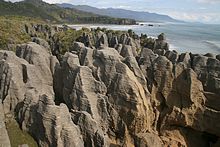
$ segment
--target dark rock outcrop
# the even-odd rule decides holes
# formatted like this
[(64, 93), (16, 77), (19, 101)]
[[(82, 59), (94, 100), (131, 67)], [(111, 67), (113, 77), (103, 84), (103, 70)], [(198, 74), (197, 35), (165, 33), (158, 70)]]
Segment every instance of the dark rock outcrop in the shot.
[(167, 51), (168, 49), (169, 51), (169, 45), (168, 44), (165, 40), (165, 36), (163, 33), (159, 35), (158, 38), (157, 40), (156, 38), (156, 41), (154, 45), (154, 50), (159, 49), (163, 49)]
[(216, 60), (217, 58), (220, 62), (220, 54), (216, 56)]
[(216, 59), (200, 55), (193, 57), (193, 63), (192, 65), (194, 70), (197, 74), (199, 79), (202, 81), (204, 88), (204, 90), (208, 92), (212, 92), (218, 95), (220, 94), (220, 79), (219, 81), (220, 75), (220, 61)]

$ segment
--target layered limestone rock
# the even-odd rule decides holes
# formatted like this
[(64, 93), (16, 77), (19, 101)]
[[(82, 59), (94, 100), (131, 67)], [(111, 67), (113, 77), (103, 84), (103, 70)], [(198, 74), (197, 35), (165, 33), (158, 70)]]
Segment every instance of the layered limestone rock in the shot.
[(43, 39), (36, 37), (32, 37), (32, 41), (42, 46), (47, 49), (48, 49), (49, 53), (50, 51), (50, 46), (47, 41), (46, 41)]
[[(98, 74), (100, 78), (105, 84), (107, 88), (107, 92), (110, 103), (112, 103), (119, 114), (125, 122), (130, 130), (134, 132), (138, 132), (142, 130), (143, 126), (147, 131), (148, 127), (148, 120), (149, 98), (148, 94), (139, 82), (132, 71), (128, 67), (128, 66), (120, 61), (120, 55), (114, 49), (108, 48), (102, 50), (98, 50), (95, 56), (95, 68), (99, 69)], [(128, 119), (128, 115), (129, 117), (131, 119)]]
[[(175, 146), (179, 144), (183, 146), (200, 146), (199, 141), (203, 141), (203, 145), (212, 144), (218, 139), (219, 132), (215, 129), (219, 127), (214, 123), (219, 118), (219, 114), (218, 109), (209, 108), (206, 106), (212, 104), (205, 94), (203, 87), (204, 86), (198, 78), (199, 77), (196, 72), (189, 68), (189, 63), (192, 61), (188, 54), (180, 56), (180, 57), (177, 63), (175, 60), (174, 64), (165, 57), (161, 56), (158, 57), (151, 62), (142, 62), (142, 67), (143, 73), (147, 70), (149, 71), (144, 74), (151, 73), (152, 84), (152, 88), (151, 92), (152, 96), (152, 103), (156, 116), (154, 125), (156, 130), (160, 133), (165, 146), (171, 145)], [(192, 130), (196, 136), (196, 134), (200, 134), (197, 142), (193, 144), (193, 143), (190, 139), (185, 137), (187, 132), (186, 130)], [(204, 140), (202, 137), (208, 133), (211, 136), (215, 138), (214, 141), (212, 139), (208, 139)], [(147, 59), (151, 59), (152, 54), (146, 53), (144, 54), (147, 55)], [(210, 122), (213, 125), (211, 125), (215, 127), (210, 127)], [(215, 96), (212, 100), (217, 100)], [(183, 131), (179, 131), (180, 128)]]
[[(45, 60), (41, 60), (40, 61), (36, 54), (36, 56), (32, 58), (30, 54), (35, 54), (33, 50), (32, 45), (36, 45), (37, 47), (42, 48), (36, 44), (32, 44), (29, 46), (27, 45), (26, 51), (24, 55), (25, 55), (25, 60), (18, 57), (12, 52), (6, 51), (2, 51), (0, 52), (1, 64), (1, 74), (0, 72), (1, 80), (1, 98), (4, 108), (5, 113), (13, 112), (17, 106), (17, 104), (23, 101), (27, 94), (30, 94), (37, 98), (42, 94), (53, 95), (53, 83), (52, 76), (49, 65), (47, 65), (47, 63), (49, 64), (50, 59)], [(27, 60), (32, 64), (29, 64), (26, 60)], [(29, 52), (27, 48), (31, 49), (29, 50)]]
[(220, 61), (214, 58), (210, 57), (203, 56), (201, 55), (197, 55), (199, 56), (194, 56), (193, 61), (193, 62), (192, 66), (196, 73), (197, 73), (198, 77), (202, 82), (204, 86), (205, 91), (214, 93), (220, 95)]
[[(83, 146), (90, 147), (121, 146), (125, 147), (140, 146), (156, 147), (181, 146), (198, 147), (215, 146), (219, 146), (220, 138), (220, 128), (219, 124), (220, 116), (219, 97), (220, 62), (217, 56), (211, 54), (201, 55), (196, 55), (189, 53), (184, 53), (180, 54), (175, 51), (168, 51), (169, 47), (163, 34), (159, 35), (157, 40), (150, 41), (141, 47), (140, 38), (130, 31), (119, 35), (97, 31), (96, 34), (83, 34), (79, 40), (81, 42), (74, 42), (69, 51), (64, 54), (59, 56), (59, 62), (56, 57), (51, 55), (48, 43), (39, 38), (33, 38), (34, 42), (18, 45), (15, 53), (8, 51), (0, 51), (0, 97), (3, 109), (0, 116), (10, 113), (13, 114), (22, 129), (30, 133), (40, 146), (45, 147), (79, 147)], [(4, 126), (4, 120), (0, 120), (3, 124), (2, 131), (6, 136), (5, 143), (10, 147), (10, 143), (7, 139), (7, 133)], [(43, 28), (38, 28), (43, 31)]]
[(28, 131), (38, 142), (39, 146), (46, 147), (51, 147), (55, 146), (60, 147), (67, 147), (65, 146), (74, 147), (82, 147), (84, 146), (82, 137), (79, 129), (73, 122), (71, 118), (71, 116), (67, 107), (65, 104), (60, 104), (60, 106), (56, 106), (53, 98), (49, 97), (45, 95), (41, 95), (37, 103), (33, 101), (33, 97), (27, 97), (22, 104), (24, 106), (19, 110), (18, 115), (19, 121), (22, 125), (23, 130)]
[[(1, 100), (3, 104), (4, 112), (5, 114), (10, 113), (14, 114), (22, 129), (30, 133), (37, 141), (40, 146), (83, 146), (83, 140), (80, 138), (77, 139), (74, 135), (80, 136), (79, 130), (72, 121), (71, 116), (64, 118), (59, 118), (66, 116), (69, 112), (68, 108), (64, 104), (59, 107), (54, 105), (53, 78), (53, 73), (55, 66), (56, 61), (58, 62), (52, 55), (47, 52), (49, 51), (42, 46), (33, 43), (29, 43), (18, 46), (16, 53), (17, 57), (13, 52), (5, 51), (1, 51), (0, 55), (1, 61)], [(60, 127), (60, 124), (64, 125), (57, 132), (55, 128)], [(50, 97), (42, 96), (44, 95), (48, 95)], [(47, 119), (51, 116), (50, 120)], [(49, 101), (50, 99), (50, 103), (46, 103)], [(56, 121), (57, 119), (57, 123), (53, 123)]]
[[(129, 136), (150, 129), (148, 125), (149, 117), (148, 110), (150, 106), (148, 92), (137, 79), (134, 74), (122, 60), (124, 60), (114, 48), (105, 48), (93, 51), (92, 49), (86, 47), (80, 43), (75, 43), (71, 51), (76, 54), (65, 53), (63, 60), (57, 76), (63, 79), (54, 83), (57, 90), (62, 99), (72, 111), (72, 116), (74, 121), (80, 128), (83, 135), (85, 146), (88, 146), (92, 144), (92, 146), (108, 146), (112, 144), (119, 145), (134, 145), (134, 140)], [(133, 62), (128, 61), (138, 69), (137, 61), (136, 63), (133, 57)], [(61, 75), (59, 71), (63, 71)], [(140, 77), (145, 82), (144, 78)], [(92, 126), (87, 126), (89, 124)], [(140, 68), (139, 73), (140, 75)]]

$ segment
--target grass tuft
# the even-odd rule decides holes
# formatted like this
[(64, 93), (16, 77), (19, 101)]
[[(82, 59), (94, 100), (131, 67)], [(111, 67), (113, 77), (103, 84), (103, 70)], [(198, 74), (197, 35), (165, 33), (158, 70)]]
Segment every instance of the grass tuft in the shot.
[(20, 145), (26, 144), (30, 147), (38, 147), (38, 146), (35, 140), (26, 132), (21, 130), (18, 124), (14, 119), (11, 118), (7, 120), (6, 125), (6, 126), (8, 133), (11, 144), (12, 147), (18, 147)]

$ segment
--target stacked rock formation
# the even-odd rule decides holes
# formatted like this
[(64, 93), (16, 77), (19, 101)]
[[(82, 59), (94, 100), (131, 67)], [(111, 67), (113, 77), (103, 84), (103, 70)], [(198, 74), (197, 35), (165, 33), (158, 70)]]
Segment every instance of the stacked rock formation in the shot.
[[(0, 97), (3, 109), (0, 116), (1, 124), (4, 115), (9, 113), (14, 115), (22, 130), (27, 131), (37, 142), (39, 146), (46, 147), (79, 147), (83, 146), (90, 147), (120, 146), (127, 147), (137, 146), (158, 147), (175, 146), (204, 147), (211, 146), (216, 147), (220, 145), (220, 125), (219, 127), (220, 113), (219, 99), (220, 97), (220, 63), (219, 56), (211, 55), (197, 55), (189, 53), (185, 53), (179, 54), (175, 51), (170, 51), (163, 34), (159, 35), (158, 40), (155, 41), (151, 48), (141, 47), (141, 38), (126, 33), (120, 36), (99, 32), (96, 36), (94, 40), (91, 41), (89, 36), (84, 33), (79, 42), (74, 42), (71, 48), (58, 61), (56, 57), (52, 55), (50, 48), (47, 42), (38, 38), (33, 38), (33, 42), (17, 46), (16, 53), (9, 51), (0, 50)], [(5, 137), (4, 144), (9, 147), (10, 145), (4, 123), (1, 128), (1, 133)]]

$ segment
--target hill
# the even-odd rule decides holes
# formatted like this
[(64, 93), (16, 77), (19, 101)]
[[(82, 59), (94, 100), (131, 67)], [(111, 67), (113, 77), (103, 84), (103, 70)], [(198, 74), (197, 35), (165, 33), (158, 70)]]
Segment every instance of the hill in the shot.
[(181, 22), (178, 20), (174, 19), (167, 15), (163, 15), (155, 13), (144, 12), (134, 11), (122, 9), (109, 8), (105, 9), (100, 9), (98, 8), (85, 5), (74, 5), (66, 3), (61, 3), (63, 4), (57, 4), (58, 6), (66, 8), (72, 8), (83, 11), (88, 12), (90, 12), (96, 14), (100, 14), (112, 17), (123, 18), (127, 18), (134, 19), (137, 21), (141, 21), (158, 22)]
[(93, 23), (114, 24), (133, 24), (137, 23), (135, 21), (130, 19), (114, 18), (107, 16), (103, 16), (86, 12), (72, 8), (63, 8), (53, 4), (49, 4), (40, 0), (26, 0), (19, 2), (11, 3), (13, 2), (6, 2), (2, 0), (0, 0), (0, 16), (9, 16), (7, 15), (14, 16), (24, 16), (38, 18), (45, 20), (49, 22), (58, 23)]

